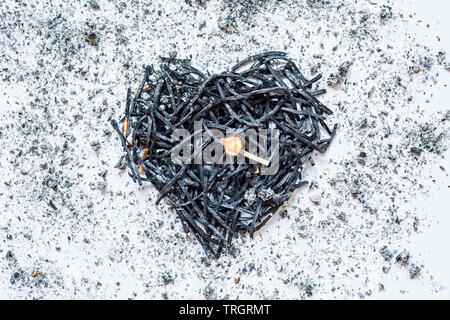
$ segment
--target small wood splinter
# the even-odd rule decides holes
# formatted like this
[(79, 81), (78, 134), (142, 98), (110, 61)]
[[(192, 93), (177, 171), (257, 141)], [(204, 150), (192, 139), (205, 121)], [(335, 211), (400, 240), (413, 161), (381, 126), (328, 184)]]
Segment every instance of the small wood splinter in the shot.
[[(231, 156), (237, 156), (241, 151), (242, 153), (242, 143), (241, 139), (237, 136), (233, 136), (229, 137), (220, 139), (220, 143), (222, 144), (224, 148), (226, 153)], [(243, 155), (248, 158), (264, 165), (265, 166), (269, 166), (269, 161), (258, 156), (250, 153), (244, 150)]]
[(126, 117), (123, 122), (122, 131), (123, 131), (123, 135), (125, 138), (125, 139), (127, 138), (128, 128), (128, 120)]
[[(142, 161), (145, 161), (148, 153), (148, 148), (144, 148), (142, 156)], [(141, 164), (139, 167), (139, 173), (142, 174), (144, 173), (144, 170)]]
[(122, 129), (122, 133), (126, 141), (127, 146), (131, 146), (132, 144), (132, 142), (128, 141), (127, 137), (128, 133), (128, 118), (125, 118), (123, 122)]

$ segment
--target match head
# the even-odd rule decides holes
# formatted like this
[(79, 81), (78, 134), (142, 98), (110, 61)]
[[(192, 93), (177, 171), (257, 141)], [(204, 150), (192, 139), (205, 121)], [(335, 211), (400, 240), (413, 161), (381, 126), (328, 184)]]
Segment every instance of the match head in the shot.
[(224, 147), (226, 153), (231, 156), (237, 156), (242, 148), (242, 143), (241, 139), (237, 136), (232, 136), (230, 137), (223, 138), (219, 141)]

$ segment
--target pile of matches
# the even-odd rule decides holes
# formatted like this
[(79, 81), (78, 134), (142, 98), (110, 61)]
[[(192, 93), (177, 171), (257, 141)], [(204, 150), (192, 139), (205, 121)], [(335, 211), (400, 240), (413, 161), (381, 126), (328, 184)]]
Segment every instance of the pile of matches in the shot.
[[(204, 73), (190, 65), (190, 60), (178, 59), (174, 56), (161, 59), (160, 69), (156, 72), (153, 66), (146, 67), (143, 81), (135, 94), (128, 90), (125, 112), (121, 130), (117, 122), (112, 119), (111, 124), (119, 135), (124, 152), (116, 167), (128, 168), (130, 177), (140, 185), (147, 180), (160, 192), (157, 204), (162, 200), (176, 211), (186, 233), (191, 232), (202, 246), (207, 256), (218, 258), (223, 251), (235, 254), (232, 239), (247, 234), (253, 237), (254, 232), (264, 226), (296, 189), (306, 184), (302, 179), (302, 169), (309, 163), (313, 165), (312, 153), (326, 151), (335, 134), (336, 126), (330, 129), (324, 118), (333, 112), (315, 98), (326, 90), (311, 91), (312, 85), (322, 77), (319, 75), (310, 80), (306, 79), (293, 61), (287, 58), (285, 52), (265, 52), (240, 61), (227, 72), (212, 75)], [(264, 146), (265, 152), (257, 154), (246, 145), (246, 138), (241, 138), (241, 133), (252, 129), (267, 133), (267, 137), (258, 143)], [(177, 158), (172, 155), (184, 140), (184, 145), (193, 147), (193, 152)], [(213, 146), (215, 161), (197, 161), (202, 152)], [(217, 135), (217, 131), (236, 133), (225, 137)], [(186, 132), (188, 136), (179, 137), (179, 132)], [(202, 139), (194, 143), (199, 134)], [(218, 147), (225, 152), (220, 154)]]

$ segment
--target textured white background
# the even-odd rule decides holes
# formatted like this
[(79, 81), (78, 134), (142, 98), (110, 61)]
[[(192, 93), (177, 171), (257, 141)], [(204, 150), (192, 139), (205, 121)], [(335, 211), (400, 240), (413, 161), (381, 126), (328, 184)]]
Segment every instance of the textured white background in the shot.
[[(300, 5), (284, 6), (255, 14), (254, 27), (226, 35), (218, 27), (220, 1), (211, 1), (196, 14), (181, 1), (129, 2), (124, 8), (119, 1), (99, 1), (100, 11), (87, 10), (84, 2), (36, 1), (36, 9), (21, 6), (15, 1), (3, 2), (0, 41), (0, 66), (11, 79), (0, 83), (1, 148), (0, 153), (0, 256), (0, 298), (106, 299), (217, 298), (294, 299), (309, 298), (306, 288), (311, 284), (314, 299), (403, 298), (450, 298), (450, 207), (449, 150), (440, 155), (423, 152), (417, 163), (407, 152), (396, 159), (401, 173), (372, 171), (371, 161), (378, 165), (375, 152), (369, 153), (366, 167), (346, 168), (346, 162), (355, 160), (362, 142), (366, 149), (384, 152), (387, 142), (380, 136), (361, 138), (355, 128), (366, 115), (389, 112), (388, 122), (396, 117), (413, 119), (403, 128), (392, 126), (394, 134), (386, 141), (400, 146), (411, 123), (439, 121), (450, 107), (450, 72), (435, 63), (430, 70), (411, 75), (407, 71), (414, 65), (406, 51), (433, 57), (442, 49), (450, 56), (450, 2), (444, 1), (345, 1), (341, 10), (318, 15)], [(204, 262), (199, 245), (191, 238), (187, 240), (172, 211), (153, 205), (157, 192), (149, 186), (140, 188), (132, 183), (126, 173), (112, 168), (118, 159), (120, 147), (116, 137), (102, 134), (110, 118), (121, 119), (127, 86), (138, 87), (144, 63), (158, 64), (158, 57), (176, 49), (184, 57), (192, 54), (194, 66), (217, 72), (247, 55), (270, 49), (286, 50), (302, 69), (308, 71), (313, 54), (325, 52), (320, 86), (329, 90), (321, 99), (334, 110), (341, 128), (330, 150), (316, 159), (316, 167), (307, 168), (305, 179), (318, 183), (318, 191), (323, 193), (321, 205), (315, 206), (309, 200), (309, 191), (305, 189), (295, 194), (288, 205), (289, 219), (276, 217), (252, 240), (239, 240), (240, 252), (236, 259), (225, 255), (220, 261)], [(345, 10), (370, 11), (374, 38), (363, 37), (361, 49), (344, 35), (335, 54), (329, 49), (337, 43), (331, 31), (347, 34), (352, 25), (345, 18)], [(346, 186), (330, 187), (328, 180), (342, 175), (352, 178), (355, 172), (365, 179), (363, 188), (372, 193), (368, 202), (379, 209), (377, 216), (370, 215), (350, 196)], [(424, 266), (418, 278), (409, 279), (408, 269), (393, 262), (385, 263), (378, 251), (384, 244), (397, 253), (405, 249), (411, 254), (411, 263)], [(344, 85), (335, 89), (326, 87), (326, 79), (343, 61), (355, 59)], [(397, 190), (398, 215), (405, 219), (398, 228), (391, 222), (387, 197), (376, 193), (389, 187)], [(389, 98), (390, 109), (384, 105), (385, 93), (379, 83), (392, 80), (391, 75), (401, 75), (407, 91), (396, 88)], [(41, 184), (48, 176), (55, 177), (39, 167), (44, 161), (55, 167), (60, 191), (54, 192)], [(382, 4), (392, 5), (395, 14), (404, 11), (404, 19), (395, 18), (384, 25), (377, 23)], [(97, 48), (84, 44), (83, 31), (90, 30), (87, 23), (96, 24), (100, 40)], [(24, 151), (47, 144), (52, 146), (53, 153), (26, 153), (22, 158), (9, 151), (21, 146)], [(389, 45), (394, 48), (385, 54), (394, 62), (386, 66), (366, 48), (385, 48)], [(412, 216), (420, 217), (419, 232), (413, 232), (408, 225)], [(97, 174), (108, 169), (103, 192), (91, 187), (104, 181)], [(63, 144), (72, 134), (76, 139), (63, 156), (60, 152)], [(62, 12), (65, 21), (49, 29), (48, 22)], [(344, 224), (334, 218), (339, 211), (345, 211), (349, 221)], [(367, 99), (366, 92), (372, 84), (378, 86), (373, 99)], [(89, 142), (100, 140), (101, 150), (94, 152)], [(379, 71), (376, 82), (364, 78), (373, 71)], [(51, 198), (58, 208), (55, 213), (47, 204)], [(322, 221), (331, 221), (333, 228), (320, 227)], [(377, 121), (380, 131), (386, 128), (382, 117)], [(48, 129), (36, 133), (33, 128), (41, 124)], [(337, 102), (342, 102), (347, 112), (340, 112)], [(66, 165), (59, 164), (65, 155), (70, 157)], [(145, 19), (142, 14), (143, 7), (151, 11)], [(383, 266), (391, 267), (387, 275), (380, 270)], [(307, 10), (293, 18), (294, 10)], [(42, 273), (37, 278), (30, 275), (38, 270)], [(204, 20), (206, 27), (199, 32), (199, 26)], [(298, 210), (310, 208), (312, 215)], [(375, 176), (372, 184), (365, 174)], [(413, 103), (404, 103), (410, 94)], [(16, 16), (7, 12), (15, 7)], [(68, 179), (73, 185), (63, 186)], [(442, 144), (449, 146), (447, 137)], [(82, 114), (81, 120), (72, 120)]]

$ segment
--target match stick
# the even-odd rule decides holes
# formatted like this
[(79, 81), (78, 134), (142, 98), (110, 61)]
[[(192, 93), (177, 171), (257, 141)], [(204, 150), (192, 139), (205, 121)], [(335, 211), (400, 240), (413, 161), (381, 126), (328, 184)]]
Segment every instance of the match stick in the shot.
[(249, 153), (245, 151), (244, 150), (243, 155), (246, 157), (262, 164), (265, 166), (269, 166), (269, 161), (253, 154)]
[[(233, 156), (237, 156), (241, 152), (242, 147), (242, 143), (241, 139), (237, 136), (233, 136), (229, 137), (220, 139), (220, 143), (224, 146), (225, 152), (229, 155)], [(265, 166), (269, 166), (269, 161), (246, 151), (243, 151), (243, 155), (248, 158), (264, 165)]]

